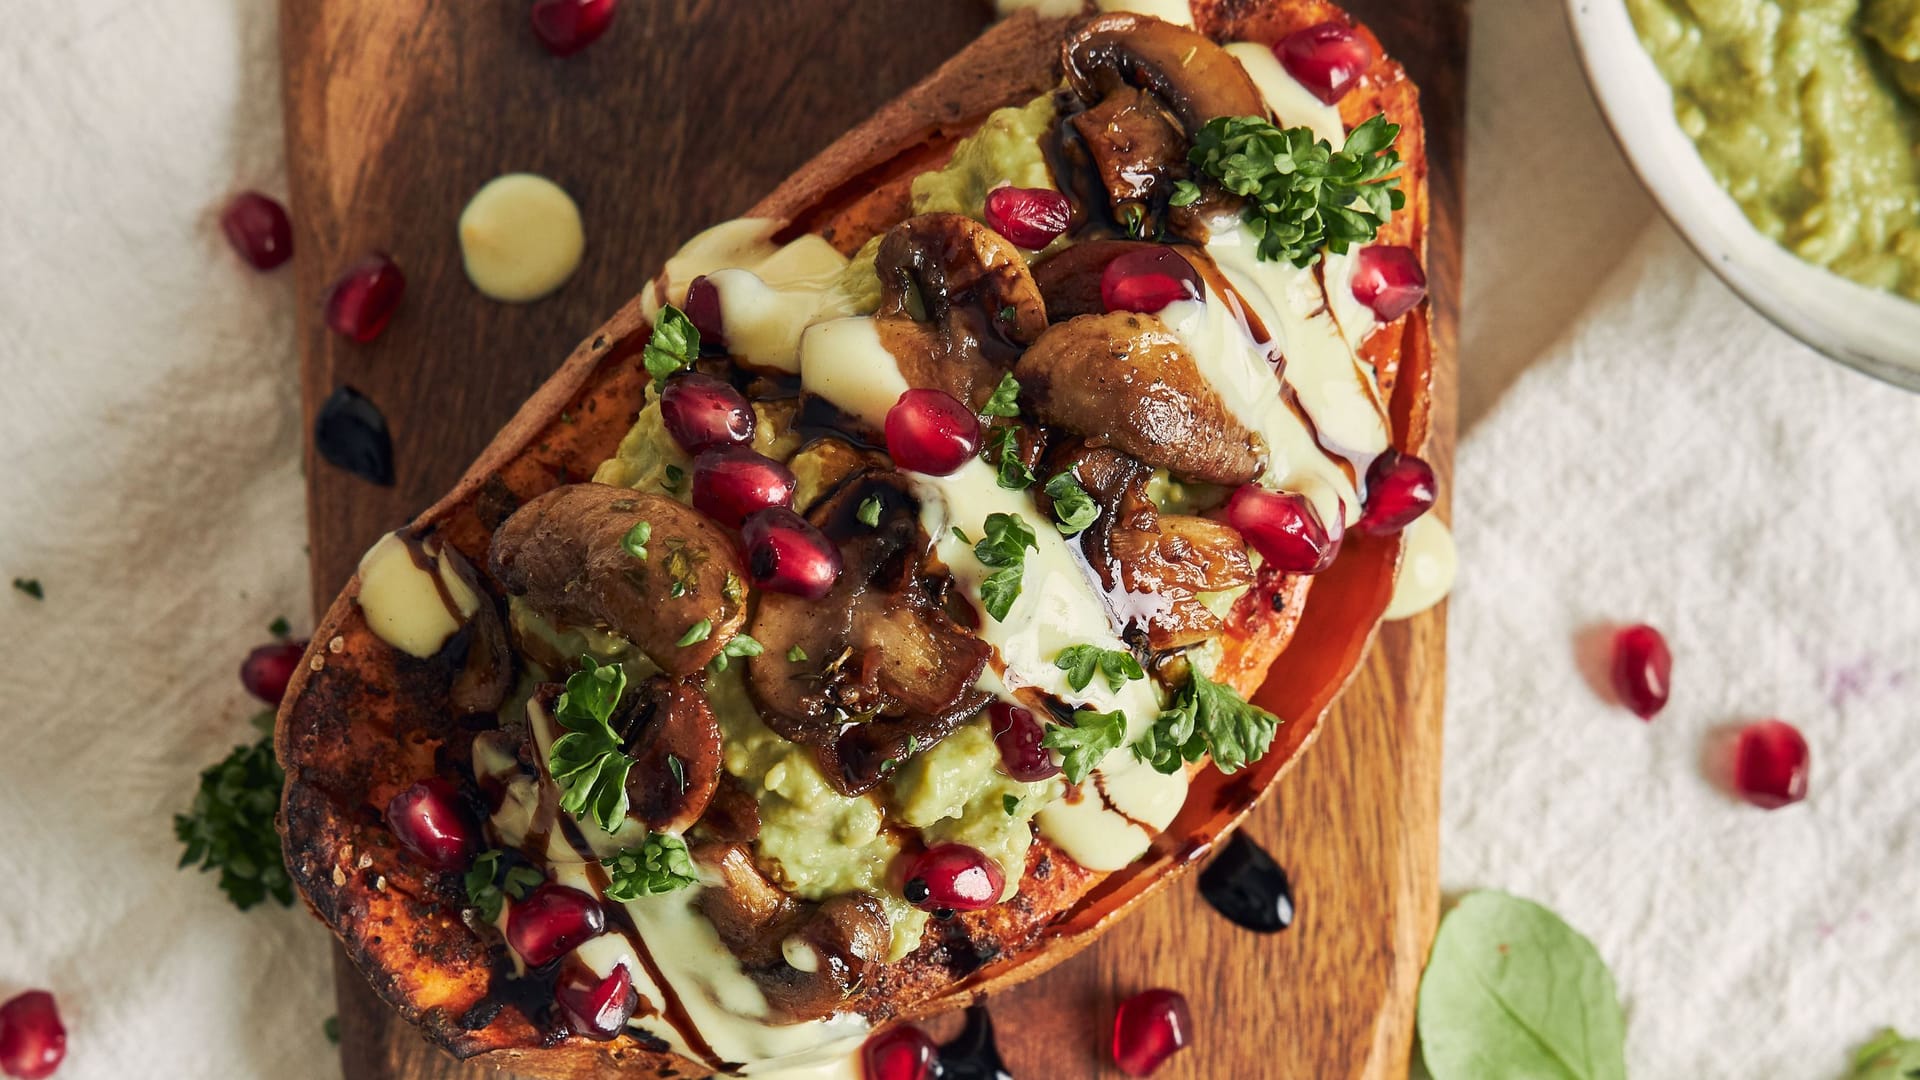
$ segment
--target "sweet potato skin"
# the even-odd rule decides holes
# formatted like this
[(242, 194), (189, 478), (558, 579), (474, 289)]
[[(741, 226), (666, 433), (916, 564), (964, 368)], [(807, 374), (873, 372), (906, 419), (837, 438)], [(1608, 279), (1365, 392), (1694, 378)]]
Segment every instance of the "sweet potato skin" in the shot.
[[(381, 997), (451, 1053), (535, 1077), (706, 1076), (706, 1068), (626, 1037), (609, 1044), (568, 1037), (542, 1047), (540, 1031), (514, 1008), (478, 1013), (492, 979), (488, 946), (460, 920), (459, 876), (426, 872), (402, 854), (380, 820), (379, 807), (418, 777), (464, 764), (473, 731), (443, 706), (464, 655), (459, 639), (434, 659), (421, 662), (389, 648), (369, 631), (355, 602), (356, 578), (324, 615), (280, 712), (276, 743), (287, 777), (281, 824), (289, 871), (314, 912), (332, 928)], [(1078, 951), (1108, 924), (1192, 863), (1183, 852), (1231, 827), (1313, 736), (1321, 708), (1350, 677), (1385, 602), (1397, 546), (1364, 543), (1342, 559), (1360, 564), (1337, 583), (1320, 582), (1337, 644), (1291, 651), (1316, 682), (1309, 709), (1288, 715), (1281, 743), (1267, 761), (1218, 788), (1214, 806), (1195, 809), (1194, 836), (1181, 837), (1185, 813), (1141, 870), (1108, 877), (1084, 870), (1040, 840), (1033, 846), (1019, 895), (1007, 904), (936, 925), (922, 949), (885, 972), (850, 1005), (877, 1021), (930, 1014), (1039, 973)], [(997, 26), (938, 71), (801, 168), (748, 214), (789, 221), (788, 235), (816, 231), (847, 252), (908, 214), (907, 183), (912, 174), (945, 160), (953, 142), (993, 108), (1024, 102), (1056, 85), (1058, 45), (1071, 20), (1040, 20), (1025, 12)], [(637, 356), (648, 329), (637, 298), (579, 347), (492, 441), (458, 485), (409, 527), (458, 548), (476, 568), (485, 567), (492, 533), (519, 505), (560, 484), (588, 478), (632, 424), (646, 376)], [(1252, 695), (1309, 610), (1307, 581), (1267, 572), (1231, 613), (1220, 678)], [(1397, 66), (1382, 58), (1341, 108), (1350, 124), (1383, 110), (1400, 125), (1409, 209), (1394, 217), (1384, 241), (1425, 247), (1425, 162), (1415, 91)], [(1427, 317), (1425, 306), (1371, 338), (1364, 350), (1396, 404), (1394, 444), (1418, 450), (1426, 435)], [(1265, 41), (1342, 14), (1325, 0), (1195, 0), (1198, 25), (1216, 37)], [(481, 574), (496, 597), (501, 584)]]

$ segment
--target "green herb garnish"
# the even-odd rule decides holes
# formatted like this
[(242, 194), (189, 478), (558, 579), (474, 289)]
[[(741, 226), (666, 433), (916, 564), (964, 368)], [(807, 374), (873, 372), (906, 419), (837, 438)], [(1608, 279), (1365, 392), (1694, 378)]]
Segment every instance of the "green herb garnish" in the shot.
[(339, 1045), (341, 1036), (338, 1016), (334, 1015), (325, 1019), (322, 1024), (323, 1036), (333, 1045)]
[(1059, 531), (1064, 535), (1073, 536), (1091, 525), (1098, 517), (1099, 507), (1069, 469), (1057, 474), (1047, 481), (1044, 490), (1053, 503), (1053, 512)]
[(666, 756), (666, 761), (670, 772), (674, 778), (677, 791), (683, 794), (687, 791), (687, 782), (684, 764), (678, 756), (669, 752)]
[(684, 648), (706, 640), (711, 636), (712, 626), (710, 619), (703, 618), (690, 626), (676, 643), (678, 647)]
[(805, 662), (808, 658), (807, 654), (801, 646), (795, 645), (787, 652), (787, 660), (794, 663)]
[(1055, 659), (1056, 667), (1066, 672), (1069, 686), (1076, 691), (1085, 690), (1096, 672), (1104, 674), (1111, 691), (1118, 693), (1127, 681), (1145, 678), (1145, 674), (1137, 660), (1131, 653), (1124, 650), (1105, 649), (1091, 644), (1082, 644), (1063, 649)]
[(198, 864), (202, 872), (219, 870), (218, 887), (243, 911), (270, 897), (287, 907), (294, 899), (274, 822), (285, 777), (274, 756), (271, 732), (272, 712), (263, 714), (268, 732), (250, 746), (237, 746), (224, 760), (200, 773), (199, 787), (189, 812), (174, 816), (174, 832), (186, 849), (178, 864), (181, 869)]
[(669, 893), (697, 882), (697, 875), (685, 841), (676, 835), (655, 833), (649, 835), (640, 847), (626, 850), (603, 864), (611, 880), (604, 894), (610, 899), (623, 902), (635, 900), (642, 896)]
[(648, 557), (645, 545), (651, 537), (652, 527), (650, 522), (644, 520), (635, 523), (621, 540), (621, 546), (630, 555), (639, 560), (644, 560)]
[(656, 385), (676, 372), (692, 365), (699, 355), (700, 341), (698, 330), (687, 316), (679, 309), (671, 305), (665, 305), (655, 320), (649, 341), (643, 349), (643, 363)]
[(36, 600), (44, 600), (44, 590), (40, 581), (36, 578), (17, 578), (12, 578), (12, 587)]
[(1005, 373), (1002, 378), (981, 410), (984, 415), (1010, 418), (1019, 416), (1017, 397), (1020, 390), (1020, 384), (1011, 373)]
[[(1406, 202), (1397, 177), (1390, 176), (1401, 162), (1392, 145), (1400, 130), (1380, 113), (1352, 130), (1338, 152), (1305, 126), (1280, 129), (1259, 116), (1219, 117), (1207, 122), (1195, 136), (1189, 156), (1193, 164), (1232, 193), (1249, 200), (1242, 215), (1259, 242), (1258, 258), (1269, 261), (1286, 260), (1303, 269), (1319, 259), (1322, 247), (1344, 254), (1351, 244), (1369, 242), (1389, 216)], [(1200, 198), (1199, 187), (1191, 181), (1179, 181), (1170, 200), (1176, 206), (1190, 205)]]
[(587, 815), (606, 832), (615, 832), (628, 812), (629, 801), (624, 784), (633, 762), (623, 751), (620, 737), (611, 728), (610, 719), (627, 685), (625, 670), (616, 664), (598, 665), (591, 656), (581, 656), (582, 669), (567, 679), (566, 688), (555, 707), (555, 720), (569, 732), (554, 741), (549, 751), (549, 771), (561, 791), (560, 808), (577, 816)]
[(1280, 722), (1275, 715), (1245, 700), (1227, 686), (1212, 681), (1195, 671), (1188, 685), (1180, 691), (1172, 705), (1160, 713), (1152, 727), (1132, 747), (1136, 756), (1167, 775), (1209, 753), (1220, 772), (1230, 774), (1263, 757), (1270, 747)]
[(492, 922), (498, 919), (507, 896), (519, 901), (544, 881), (544, 875), (536, 868), (523, 864), (502, 867), (503, 850), (489, 850), (478, 856), (464, 877), (464, 884), (470, 906), (478, 910), (485, 921)]
[(1080, 784), (1106, 756), (1125, 741), (1127, 725), (1124, 714), (1118, 710), (1105, 713), (1082, 709), (1074, 712), (1072, 726), (1049, 725), (1043, 737), (1042, 746), (1062, 751), (1062, 770), (1070, 784)]
[(860, 522), (870, 527), (877, 526), (882, 508), (882, 504), (878, 496), (868, 496), (857, 506), (856, 517)]
[(765, 649), (757, 640), (746, 634), (738, 634), (723, 645), (721, 650), (709, 664), (709, 670), (718, 673), (726, 670), (733, 659), (760, 656)]
[(1018, 797), (1011, 794), (1003, 794), (1003, 809), (1006, 815), (1010, 817), (1015, 815), (1018, 809), (1020, 801)]
[(997, 461), (997, 481), (1000, 487), (1010, 490), (1024, 490), (1032, 485), (1037, 479), (1021, 458), (1018, 451), (1018, 429), (1010, 426), (988, 428), (984, 445), (991, 459)]
[(952, 535), (961, 542), (967, 544), (974, 543), (965, 530), (957, 526), (953, 526), (950, 530)]
[(270, 623), (268, 628), (271, 635), (278, 638), (285, 638), (290, 633), (290, 622), (283, 616), (278, 616)]
[(664, 467), (664, 475), (661, 486), (664, 491), (670, 494), (677, 494), (685, 480), (686, 474), (678, 465), (669, 464)]
[(996, 569), (980, 584), (981, 599), (989, 614), (996, 620), (1004, 620), (1021, 591), (1026, 550), (1037, 550), (1037, 539), (1031, 529), (1015, 515), (997, 512), (988, 515), (983, 525), (985, 536), (974, 547), (976, 556), (982, 564)]

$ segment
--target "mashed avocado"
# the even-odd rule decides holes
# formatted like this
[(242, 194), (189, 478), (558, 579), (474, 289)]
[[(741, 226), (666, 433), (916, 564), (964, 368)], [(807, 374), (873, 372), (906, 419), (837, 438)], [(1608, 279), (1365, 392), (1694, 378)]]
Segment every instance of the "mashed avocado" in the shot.
[(1696, 144), (1705, 163), (1759, 230), (1801, 257), (1864, 284), (1920, 300), (1920, 107), (1900, 90), (1903, 71), (1912, 89), (1920, 56), (1920, 0), (1627, 0), (1638, 34), (1673, 89), (1677, 120)]

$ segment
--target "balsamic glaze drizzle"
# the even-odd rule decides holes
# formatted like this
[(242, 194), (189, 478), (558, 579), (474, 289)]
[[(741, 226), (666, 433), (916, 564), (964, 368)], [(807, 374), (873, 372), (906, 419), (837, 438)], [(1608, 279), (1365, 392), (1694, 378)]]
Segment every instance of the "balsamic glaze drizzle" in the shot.
[(1243, 833), (1236, 832), (1221, 853), (1199, 874), (1199, 890), (1204, 899), (1224, 917), (1243, 928), (1261, 933), (1273, 933), (1286, 929), (1294, 919), (1294, 903), (1286, 873), (1268, 853)]
[(976, 1004), (967, 1008), (965, 1026), (955, 1038), (939, 1047), (935, 1076), (940, 1080), (1015, 1080), (1001, 1057), (995, 1043), (991, 1019), (984, 1005)]

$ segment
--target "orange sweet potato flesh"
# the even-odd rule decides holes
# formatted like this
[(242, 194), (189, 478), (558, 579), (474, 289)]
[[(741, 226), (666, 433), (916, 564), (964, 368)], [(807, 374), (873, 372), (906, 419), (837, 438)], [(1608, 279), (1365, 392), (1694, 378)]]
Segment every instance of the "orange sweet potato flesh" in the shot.
[[(624, 1037), (610, 1044), (569, 1037), (542, 1047), (542, 1033), (511, 1007), (470, 1031), (459, 1022), (486, 995), (491, 978), (489, 946), (462, 922), (460, 875), (430, 873), (402, 856), (380, 817), (395, 792), (467, 755), (473, 729), (446, 706), (461, 650), (459, 640), (431, 661), (401, 655), (370, 632), (356, 603), (357, 577), (324, 614), (280, 712), (276, 747), (288, 775), (281, 822), (289, 871), (314, 912), (334, 931), (378, 993), (434, 1042), (455, 1054), (535, 1077), (707, 1076), (706, 1067)], [(1313, 738), (1322, 712), (1355, 672), (1390, 595), (1398, 543), (1353, 536), (1333, 569), (1308, 582), (1267, 572), (1230, 614), (1220, 677), (1286, 720), (1268, 757), (1229, 778), (1207, 767), (1196, 773), (1186, 809), (1142, 861), (1111, 876), (1087, 872), (1042, 840), (1034, 844), (1018, 896), (1009, 903), (933, 926), (919, 951), (891, 966), (848, 1004), (875, 1020), (928, 1015), (1042, 972), (1085, 946), (1103, 927), (1173, 879), (1243, 815)], [(910, 176), (942, 162), (954, 143), (995, 107), (1023, 103), (1057, 85), (1059, 44), (1074, 22), (1023, 15), (1007, 20), (802, 168), (749, 214), (789, 221), (788, 234), (816, 231), (847, 252), (907, 216)], [(456, 487), (410, 526), (462, 552), (497, 598), (501, 590), (484, 572), (491, 534), (518, 505), (566, 481), (591, 475), (634, 422), (646, 375), (638, 354), (649, 330), (636, 298), (579, 347), (495, 438)], [(1350, 126), (1382, 110), (1400, 126), (1408, 202), (1381, 239), (1425, 250), (1426, 158), (1416, 90), (1398, 66), (1382, 57), (1340, 107)], [(1391, 401), (1395, 445), (1414, 452), (1426, 445), (1430, 348), (1425, 305), (1372, 336), (1364, 350)], [(1221, 40), (1273, 41), (1295, 29), (1345, 15), (1324, 0), (1195, 0), (1198, 27)]]

